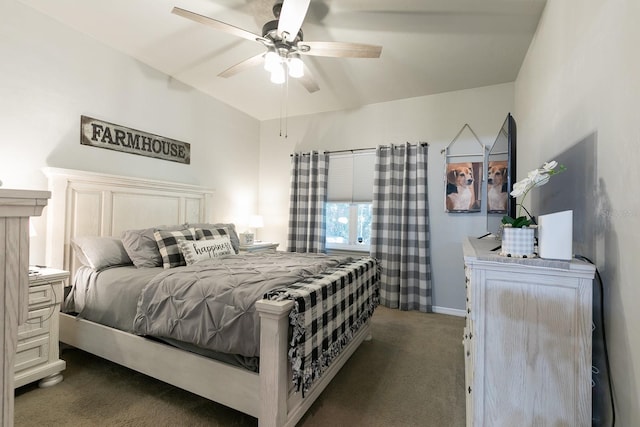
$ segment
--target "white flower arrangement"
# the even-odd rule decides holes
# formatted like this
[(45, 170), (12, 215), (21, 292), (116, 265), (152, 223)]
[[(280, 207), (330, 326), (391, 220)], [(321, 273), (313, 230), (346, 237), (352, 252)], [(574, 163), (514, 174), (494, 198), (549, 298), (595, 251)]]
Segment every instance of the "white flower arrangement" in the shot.
[[(548, 182), (552, 176), (565, 171), (566, 167), (562, 165), (558, 165), (556, 161), (545, 162), (540, 168), (530, 171), (524, 179), (514, 184), (513, 189), (509, 194), (515, 198), (522, 196), (523, 201), (531, 189), (542, 186)], [(529, 213), (523, 206), (523, 202), (516, 204), (519, 206), (517, 218), (513, 218), (509, 216), (503, 216), (502, 223), (506, 226), (517, 228), (527, 227), (533, 223)], [(523, 207), (530, 217), (521, 216)]]

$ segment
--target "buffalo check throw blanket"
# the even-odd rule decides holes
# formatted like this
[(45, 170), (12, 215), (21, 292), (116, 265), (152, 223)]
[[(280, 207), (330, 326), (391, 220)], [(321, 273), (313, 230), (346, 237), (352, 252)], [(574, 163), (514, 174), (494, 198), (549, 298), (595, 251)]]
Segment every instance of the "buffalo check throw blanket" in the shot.
[(298, 391), (302, 390), (303, 396), (310, 388), (313, 382), (321, 376), (350, 341), (359, 328), (370, 318), (379, 302), (379, 266), (376, 260), (370, 257), (364, 257), (305, 279), (289, 286), (271, 291), (265, 295), (265, 299), (276, 300), (290, 299), (294, 301), (294, 306), (289, 316), (292, 327), (292, 337), (288, 354), (292, 367), (294, 384)]

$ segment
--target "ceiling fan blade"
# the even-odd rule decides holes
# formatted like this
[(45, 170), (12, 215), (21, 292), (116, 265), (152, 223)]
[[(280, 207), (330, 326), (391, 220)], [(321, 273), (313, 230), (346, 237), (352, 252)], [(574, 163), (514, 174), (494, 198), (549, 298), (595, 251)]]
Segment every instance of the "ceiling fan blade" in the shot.
[(219, 77), (227, 78), (239, 73), (249, 68), (262, 64), (264, 59), (265, 52), (258, 54), (232, 66), (218, 74)]
[(251, 41), (260, 41), (265, 39), (258, 35), (226, 23), (216, 20), (212, 18), (195, 13), (178, 7), (173, 7), (172, 13), (213, 28)]
[(379, 58), (381, 54), (382, 50), (381, 46), (354, 43), (340, 42), (322, 42), (304, 41), (298, 43), (298, 48), (300, 53), (313, 56), (335, 57), (358, 58)]
[(302, 77), (295, 79), (302, 84), (309, 93), (314, 93), (320, 89), (316, 81), (308, 67), (304, 64), (304, 74)]
[(285, 38), (289, 41), (293, 41), (297, 35), (305, 18), (311, 0), (284, 0), (282, 6), (281, 13), (280, 11), (277, 33), (279, 36), (284, 38), (283, 33), (287, 33), (289, 35)]

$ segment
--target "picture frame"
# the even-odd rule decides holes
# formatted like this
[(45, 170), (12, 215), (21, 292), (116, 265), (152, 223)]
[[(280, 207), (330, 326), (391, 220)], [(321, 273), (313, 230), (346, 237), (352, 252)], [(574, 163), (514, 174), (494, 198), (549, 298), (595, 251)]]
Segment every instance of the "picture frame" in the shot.
[(445, 195), (445, 211), (451, 213), (462, 213), (477, 212), (481, 211), (483, 162), (454, 162), (446, 164), (446, 173), (445, 182), (446, 188)]
[(499, 160), (497, 161), (488, 161), (487, 170), (487, 209), (488, 213), (505, 214), (507, 213), (507, 206), (509, 199), (509, 178), (508, 174), (509, 168), (507, 160)]

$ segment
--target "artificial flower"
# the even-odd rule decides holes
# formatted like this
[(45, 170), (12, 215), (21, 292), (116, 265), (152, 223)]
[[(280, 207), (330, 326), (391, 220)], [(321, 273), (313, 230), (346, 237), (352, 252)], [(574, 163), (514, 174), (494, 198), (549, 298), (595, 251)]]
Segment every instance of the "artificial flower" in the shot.
[[(515, 198), (522, 196), (523, 200), (532, 188), (544, 185), (549, 181), (551, 177), (566, 170), (564, 166), (559, 164), (555, 161), (551, 161), (543, 164), (540, 168), (530, 171), (525, 178), (515, 183), (510, 195)], [(516, 205), (519, 206), (518, 212), (518, 216), (515, 218), (508, 216), (504, 216), (502, 220), (502, 224), (516, 228), (526, 227), (532, 224), (533, 220), (529, 217), (520, 215), (523, 208), (528, 213), (523, 206), (522, 201)]]

